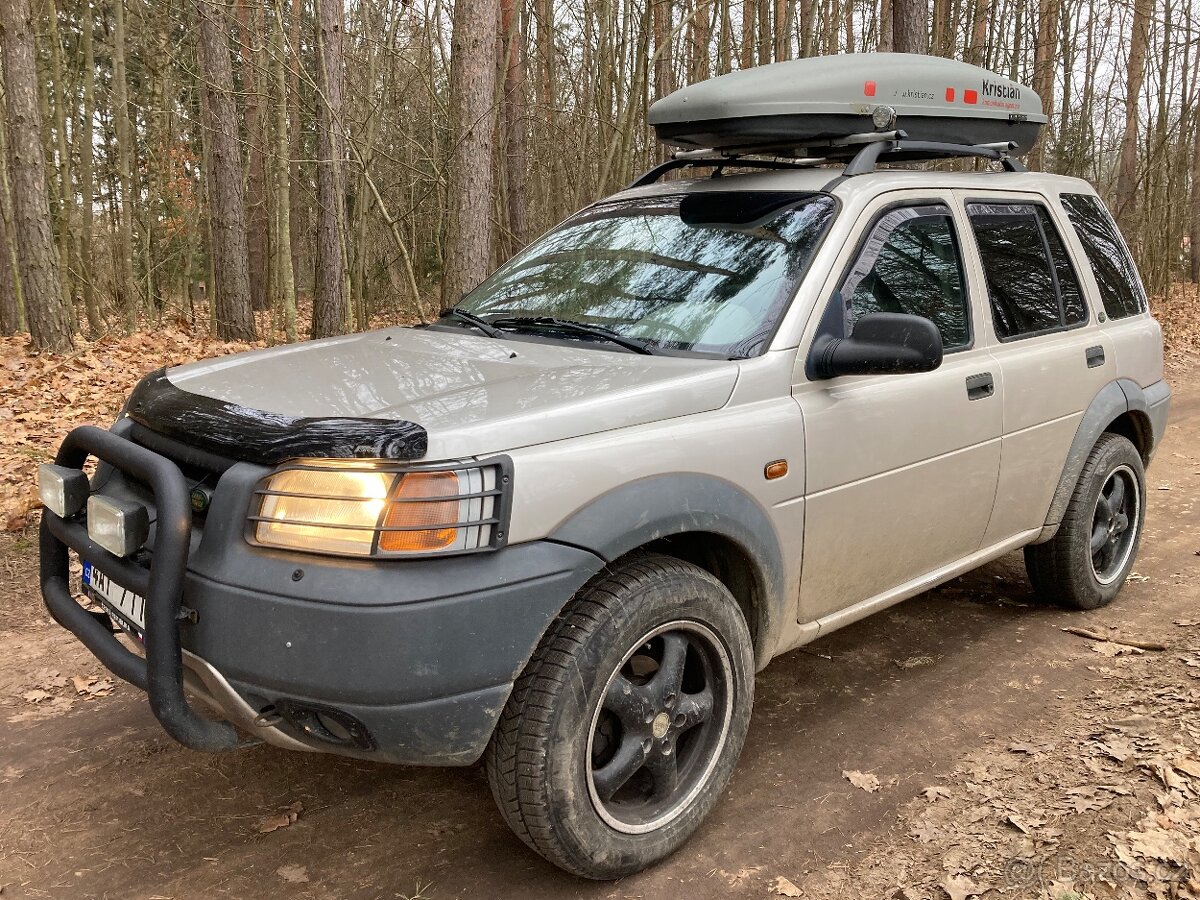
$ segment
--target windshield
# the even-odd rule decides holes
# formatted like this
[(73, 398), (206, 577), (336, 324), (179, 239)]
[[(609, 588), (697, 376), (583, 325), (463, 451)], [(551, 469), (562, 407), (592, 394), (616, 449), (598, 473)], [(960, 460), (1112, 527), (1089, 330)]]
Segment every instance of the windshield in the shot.
[[(690, 351), (741, 359), (761, 352), (804, 274), (816, 246), (833, 218), (835, 203), (828, 195), (794, 193), (706, 191), (600, 203), (581, 212), (516, 256), (460, 302), (458, 309), (503, 326), (510, 319), (552, 318), (600, 327), (659, 351)], [(554, 336), (572, 340), (597, 340), (596, 336), (562, 330)], [(471, 324), (448, 317), (441, 324), (470, 328)]]

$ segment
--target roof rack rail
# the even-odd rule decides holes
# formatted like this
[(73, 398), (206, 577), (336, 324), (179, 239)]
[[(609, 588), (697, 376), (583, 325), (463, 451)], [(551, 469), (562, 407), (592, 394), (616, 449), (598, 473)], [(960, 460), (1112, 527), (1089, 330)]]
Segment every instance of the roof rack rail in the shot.
[(829, 161), (825, 158), (753, 157), (748, 156), (715, 154), (708, 151), (688, 151), (686, 155), (680, 154), (648, 170), (629, 184), (626, 189), (645, 186), (656, 182), (664, 175), (676, 169), (692, 167), (714, 167), (714, 177), (720, 175), (723, 169), (729, 166), (770, 170), (782, 170), (813, 167)]
[[(1011, 141), (972, 145), (929, 141), (908, 140), (904, 131), (850, 134), (826, 143), (797, 149), (795, 156), (769, 155), (748, 150), (741, 153), (723, 153), (713, 150), (678, 151), (668, 160), (652, 168), (629, 184), (627, 189), (653, 184), (670, 171), (692, 167), (713, 167), (715, 178), (726, 166), (778, 170), (813, 167), (848, 160), (842, 173), (835, 181), (874, 172), (881, 158), (890, 161), (908, 161), (957, 158), (980, 158), (999, 162), (1007, 172), (1027, 172), (1027, 168), (1010, 154), (1017, 148)], [(815, 151), (822, 155), (808, 155)]]

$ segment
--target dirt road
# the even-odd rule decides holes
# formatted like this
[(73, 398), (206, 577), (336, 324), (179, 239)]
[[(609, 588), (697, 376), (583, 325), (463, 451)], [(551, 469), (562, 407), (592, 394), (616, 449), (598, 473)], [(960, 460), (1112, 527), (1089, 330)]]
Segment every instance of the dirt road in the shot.
[[(1200, 747), (1200, 524), (1194, 506), (1200, 475), (1200, 367), (1179, 365), (1170, 374), (1176, 390), (1171, 428), (1148, 477), (1150, 514), (1137, 572), (1114, 607), (1087, 616), (1033, 606), (1019, 553), (776, 661), (760, 677), (749, 740), (729, 795), (681, 853), (654, 870), (612, 885), (571, 880), (530, 853), (500, 823), (480, 770), (403, 769), (262, 747), (227, 756), (204, 756), (179, 748), (162, 732), (137, 691), (121, 683), (108, 692), (100, 666), (42, 613), (36, 588), (33, 534), (0, 537), (0, 897), (93, 897), (634, 898), (802, 895), (810, 897), (929, 897), (1146, 896), (1146, 884), (1116, 870), (1116, 853), (1135, 847), (1131, 867), (1159, 859), (1160, 896), (1191, 896), (1186, 867), (1163, 860), (1200, 851), (1200, 839), (1189, 849), (1200, 793), (1200, 761), (1193, 782), (1185, 774)], [(1072, 623), (1108, 634), (1162, 642), (1167, 651), (1139, 653), (1062, 632)], [(856, 788), (842, 772), (874, 774), (878, 790)], [(1184, 842), (1161, 852), (1144, 846), (1151, 838)], [(260, 825), (282, 811), (284, 826), (263, 835)]]

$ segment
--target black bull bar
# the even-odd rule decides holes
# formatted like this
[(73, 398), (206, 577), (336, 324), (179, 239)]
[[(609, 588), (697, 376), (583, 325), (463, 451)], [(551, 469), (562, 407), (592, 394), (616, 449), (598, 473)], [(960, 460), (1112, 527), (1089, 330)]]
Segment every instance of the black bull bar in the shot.
[[(181, 471), (171, 460), (115, 434), (90, 425), (73, 429), (64, 440), (54, 460), (58, 465), (81, 469), (89, 454), (136, 478), (152, 490), (157, 511), (153, 559), (149, 570), (117, 557), (92, 542), (81, 522), (65, 520), (44, 508), (40, 532), (40, 574), (43, 599), (52, 617), (76, 636), (115, 675), (147, 692), (152, 712), (170, 736), (190, 748), (203, 751), (229, 751), (242, 745), (234, 727), (226, 721), (211, 721), (196, 714), (185, 698), (179, 624), (183, 589), (190, 544), (192, 515), (189, 489)], [(100, 619), (76, 603), (70, 589), (68, 548), (74, 549), (118, 585), (145, 598), (144, 658), (126, 648)]]

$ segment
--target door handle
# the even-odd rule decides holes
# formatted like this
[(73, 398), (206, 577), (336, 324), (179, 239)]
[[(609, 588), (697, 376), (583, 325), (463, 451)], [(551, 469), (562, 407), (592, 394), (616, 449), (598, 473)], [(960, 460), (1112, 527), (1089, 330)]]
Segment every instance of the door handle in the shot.
[(972, 375), (966, 378), (967, 395), (969, 400), (983, 399), (993, 395), (995, 389), (993, 377), (989, 371)]
[(1103, 346), (1098, 345), (1087, 348), (1085, 352), (1087, 367), (1092, 368), (1104, 365), (1105, 361), (1105, 354)]

